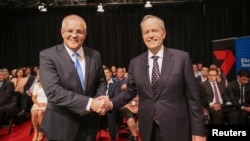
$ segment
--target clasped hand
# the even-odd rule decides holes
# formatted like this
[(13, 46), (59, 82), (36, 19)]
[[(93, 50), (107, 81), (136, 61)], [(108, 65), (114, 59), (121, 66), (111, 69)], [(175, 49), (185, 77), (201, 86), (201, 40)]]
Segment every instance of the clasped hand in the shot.
[(93, 99), (91, 103), (91, 107), (90, 107), (92, 111), (96, 112), (101, 115), (105, 115), (107, 111), (108, 111), (112, 109), (112, 105), (110, 100), (108, 96), (100, 96), (98, 97)]

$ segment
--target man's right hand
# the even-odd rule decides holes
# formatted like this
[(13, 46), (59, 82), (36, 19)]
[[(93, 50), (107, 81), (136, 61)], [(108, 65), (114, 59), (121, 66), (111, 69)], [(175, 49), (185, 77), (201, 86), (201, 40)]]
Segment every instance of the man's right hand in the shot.
[(98, 97), (93, 99), (91, 103), (90, 109), (95, 112), (99, 113), (101, 115), (105, 115), (107, 111), (111, 110), (111, 106), (110, 99), (106, 96), (100, 96)]

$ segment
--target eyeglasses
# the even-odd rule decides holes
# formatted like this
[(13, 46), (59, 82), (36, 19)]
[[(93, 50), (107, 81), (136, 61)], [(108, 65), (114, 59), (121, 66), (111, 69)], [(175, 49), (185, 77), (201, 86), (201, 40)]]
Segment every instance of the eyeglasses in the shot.
[(71, 30), (62, 30), (65, 32), (70, 35), (73, 35), (74, 34), (82, 36), (83, 35), (86, 33), (84, 30), (75, 30), (77, 31)]

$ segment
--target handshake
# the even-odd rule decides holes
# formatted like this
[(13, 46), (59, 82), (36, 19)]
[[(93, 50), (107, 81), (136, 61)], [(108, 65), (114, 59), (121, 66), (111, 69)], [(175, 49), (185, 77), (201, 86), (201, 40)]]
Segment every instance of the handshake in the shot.
[(100, 96), (96, 98), (93, 98), (92, 103), (91, 101), (91, 105), (90, 107), (91, 111), (93, 111), (101, 115), (105, 115), (106, 113), (107, 112), (113, 108), (112, 102), (110, 100), (108, 96)]

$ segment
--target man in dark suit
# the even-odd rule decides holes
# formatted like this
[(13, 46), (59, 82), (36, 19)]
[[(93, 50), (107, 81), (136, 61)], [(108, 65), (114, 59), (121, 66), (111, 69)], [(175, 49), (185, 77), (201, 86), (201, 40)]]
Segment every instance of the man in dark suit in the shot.
[(250, 82), (249, 84), (250, 77), (250, 73), (248, 69), (241, 69), (238, 71), (237, 78), (237, 79), (230, 82), (227, 87), (227, 93), (232, 103), (238, 106), (239, 114), (239, 124), (250, 124), (250, 122), (248, 122), (248, 116), (250, 116)]
[[(16, 104), (16, 98), (14, 94), (14, 85), (9, 79), (5, 79), (5, 71), (2, 69), (0, 69), (0, 124), (4, 121), (4, 117), (5, 118), (8, 118), (13, 115), (14, 115), (17, 109)], [(7, 119), (5, 119), (5, 120), (9, 120)]]
[[(105, 68), (104, 71), (107, 83), (107, 87), (106, 94), (109, 98), (112, 98), (118, 95), (120, 92), (121, 91), (120, 84), (119, 82), (112, 78), (112, 72), (110, 68)], [(111, 136), (111, 141), (115, 141), (116, 140), (117, 126), (118, 115), (118, 111), (112, 110), (108, 112), (107, 112), (106, 116), (107, 120), (107, 122), (109, 130), (110, 138)]]
[(200, 74), (197, 78), (196, 76), (196, 80), (200, 83), (206, 81), (207, 79), (208, 68), (204, 66), (203, 68), (202, 66), (201, 72), (201, 76)]
[[(148, 49), (148, 51), (132, 59), (128, 70), (127, 89), (119, 94), (118, 96), (111, 99), (114, 109), (119, 108), (129, 101), (138, 94), (139, 98), (139, 108), (138, 112), (139, 130), (142, 141), (205, 141), (205, 131), (204, 118), (201, 104), (200, 95), (198, 92), (198, 84), (195, 79), (192, 67), (192, 63), (189, 54), (186, 52), (174, 49), (164, 47), (163, 42), (166, 36), (166, 31), (164, 21), (158, 17), (151, 15), (146, 15), (141, 22), (141, 31), (143, 40)], [(158, 60), (154, 61), (154, 57), (158, 55)], [(153, 80), (154, 84), (150, 84)]]
[(227, 97), (226, 89), (225, 85), (221, 82), (217, 82), (216, 77), (217, 79), (218, 72), (217, 68), (210, 68), (208, 71), (208, 80), (204, 82), (201, 83), (201, 92), (203, 96), (205, 96), (207, 103), (207, 109), (208, 109), (211, 120), (211, 123), (217, 125), (222, 125), (225, 121), (226, 117), (228, 119), (228, 123), (232, 125), (234, 125), (238, 124), (238, 112), (232, 108), (232, 110), (228, 109), (231, 107), (224, 107), (224, 109), (223, 110), (223, 105), (232, 105), (232, 103), (228, 96)]
[(105, 113), (106, 111), (103, 98), (105, 97), (106, 83), (99, 52), (87, 47), (83, 46), (83, 44), (87, 34), (87, 26), (84, 19), (77, 15), (69, 15), (64, 18), (62, 22), (61, 34), (63, 39), (63, 43), (44, 50), (40, 52), (40, 80), (44, 88), (48, 101), (46, 109), (40, 129), (45, 135), (48, 140), (65, 141), (95, 141), (96, 135), (99, 128), (100, 115), (97, 113)]

